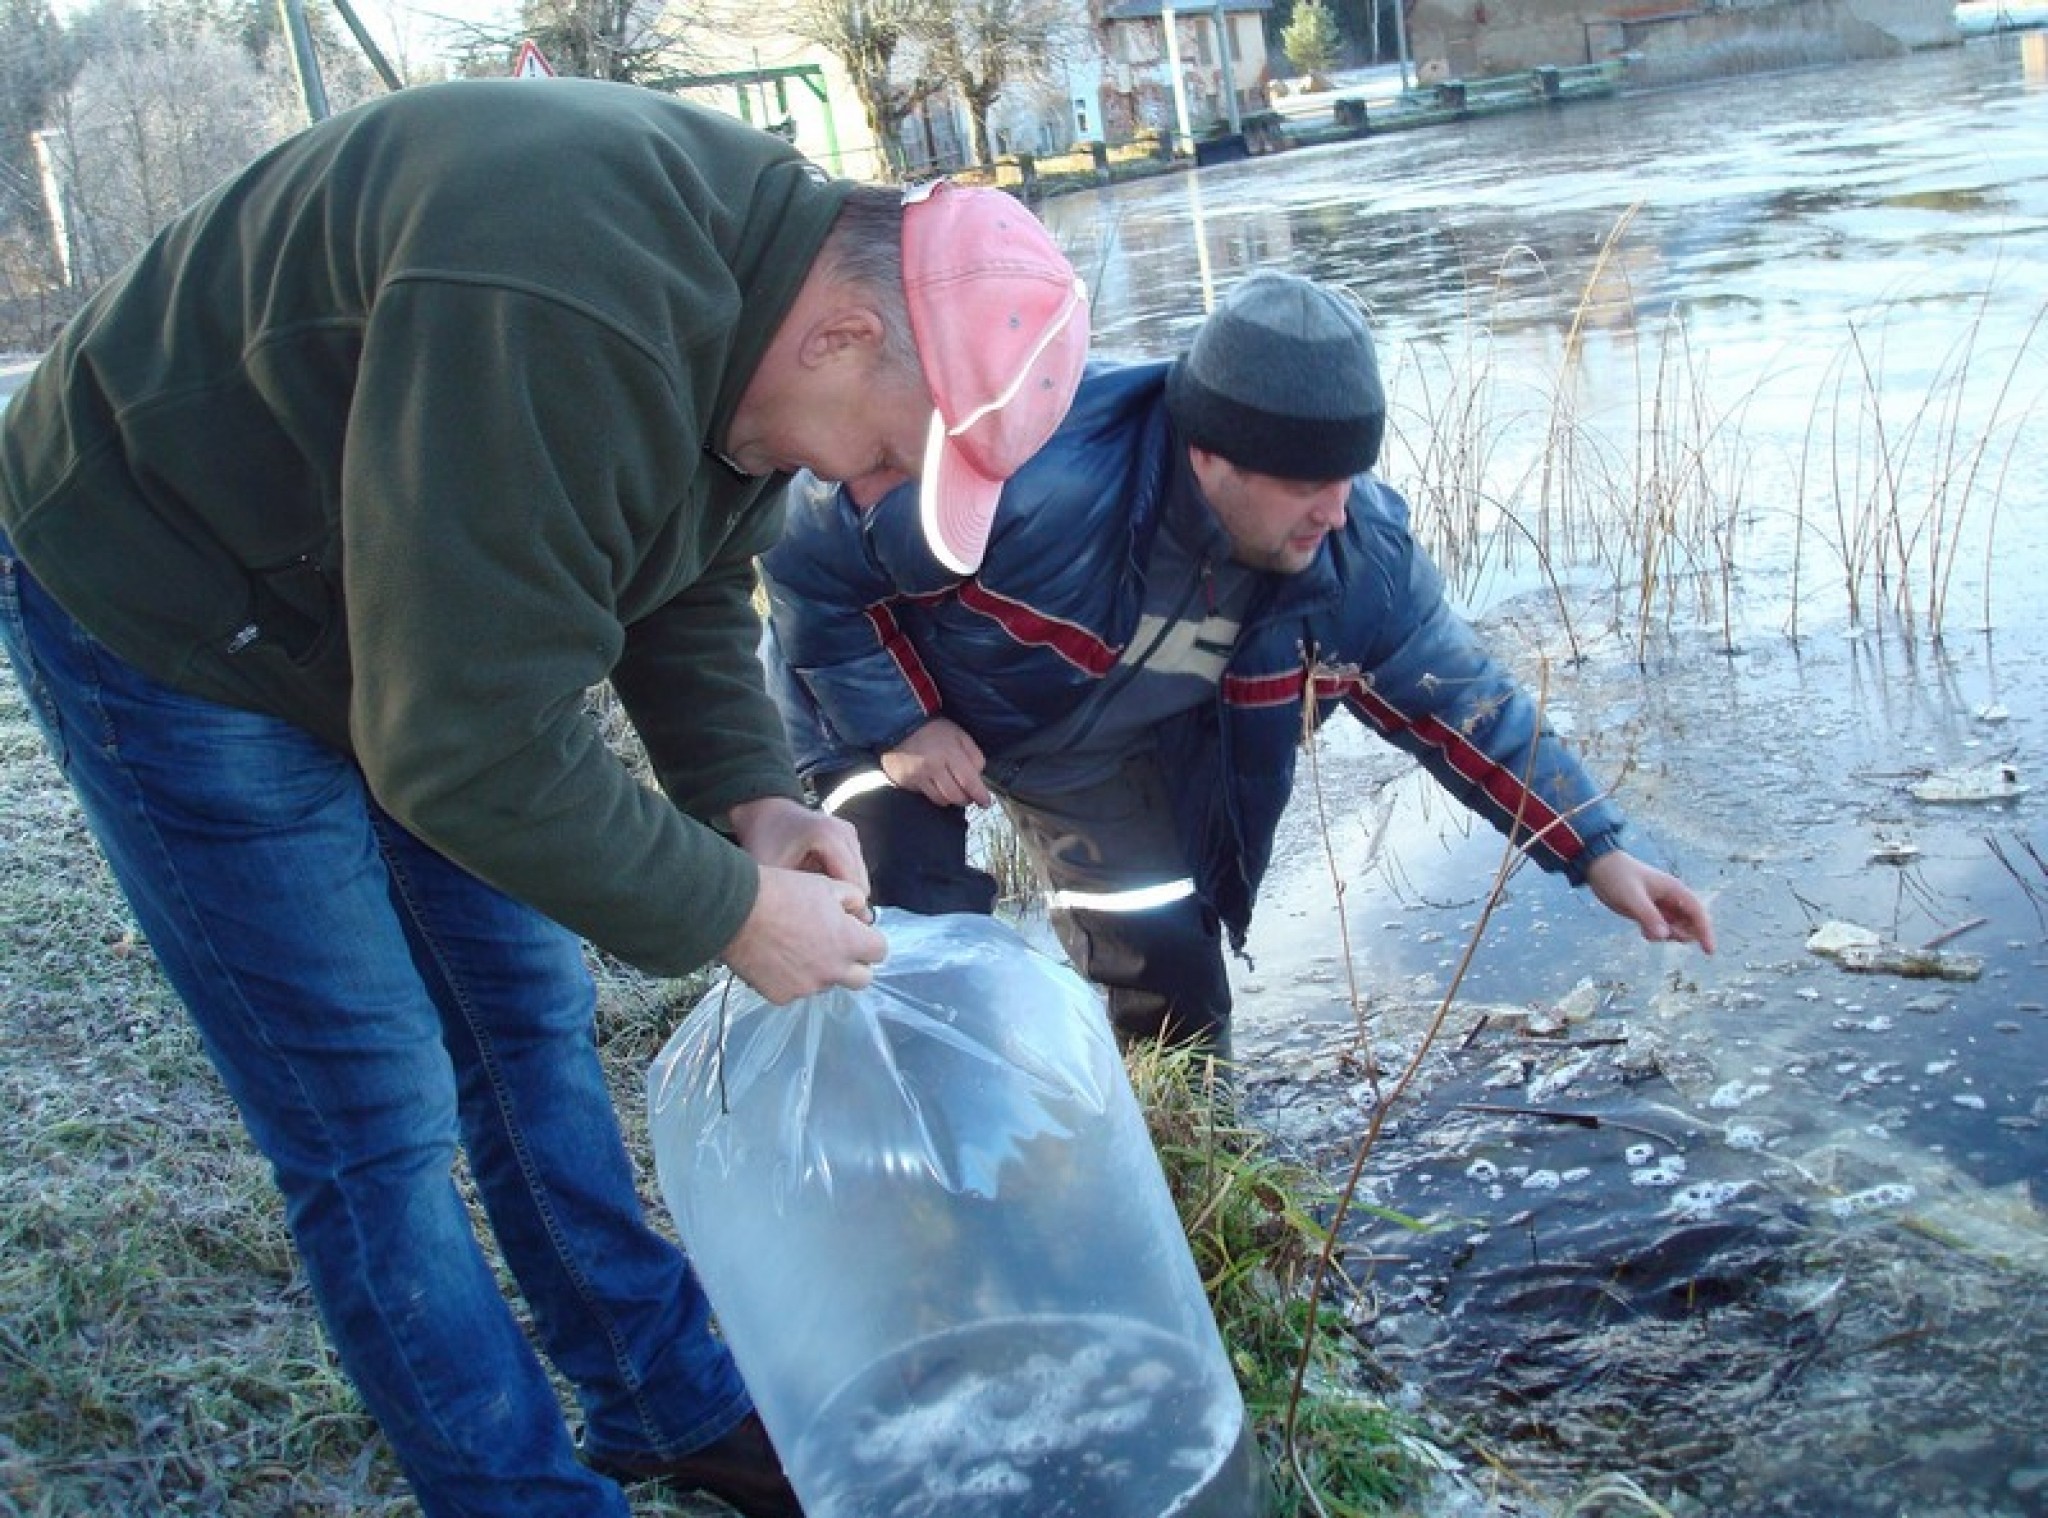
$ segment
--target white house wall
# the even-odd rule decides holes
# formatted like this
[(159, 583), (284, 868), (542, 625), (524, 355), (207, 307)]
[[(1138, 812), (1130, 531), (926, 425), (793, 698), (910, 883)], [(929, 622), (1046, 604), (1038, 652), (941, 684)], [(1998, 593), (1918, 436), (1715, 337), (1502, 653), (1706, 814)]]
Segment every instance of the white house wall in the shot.
[[(781, 81), (790, 117), (796, 126), (795, 144), (812, 160), (837, 175), (871, 182), (887, 177), (858, 93), (839, 59), (826, 50), (764, 25), (758, 32), (750, 25), (706, 29), (692, 37), (701, 61), (695, 70), (700, 74), (724, 74), (812, 65), (821, 69), (827, 97), (822, 103), (806, 82), (792, 78)], [(758, 84), (705, 86), (684, 91), (685, 98), (766, 127), (774, 123), (763, 119), (762, 107), (778, 110), (776, 80)], [(744, 110), (741, 104), (742, 89), (748, 99)]]
[[(1076, 39), (1054, 79), (1007, 88), (991, 112), (990, 127), (998, 151), (1044, 153), (1066, 151), (1084, 142), (1120, 140), (1118, 102), (1136, 129), (1172, 126), (1171, 95), (1159, 16), (1091, 25), (1088, 0), (1072, 0)], [(805, 154), (834, 173), (868, 181), (887, 177), (860, 99), (836, 56), (774, 28), (751, 11), (743, 21), (705, 30), (699, 74), (737, 74), (815, 64), (822, 72), (827, 101), (821, 102), (804, 82), (794, 78), (692, 88), (688, 98), (763, 126), (785, 113)], [(1197, 130), (1224, 115), (1220, 64), (1213, 29), (1218, 10), (1180, 9), (1176, 16), (1186, 83)], [(1240, 102), (1259, 101), (1269, 70), (1263, 11), (1228, 12), (1233, 75)], [(932, 138), (942, 155), (963, 156), (969, 137), (963, 104), (932, 102), (938, 116)], [(925, 158), (925, 132), (914, 118), (903, 127), (912, 164)]]

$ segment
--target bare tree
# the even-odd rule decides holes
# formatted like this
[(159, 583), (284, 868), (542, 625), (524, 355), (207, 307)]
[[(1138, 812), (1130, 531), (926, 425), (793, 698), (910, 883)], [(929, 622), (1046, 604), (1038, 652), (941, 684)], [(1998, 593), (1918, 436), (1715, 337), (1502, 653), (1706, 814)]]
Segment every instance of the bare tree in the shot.
[(242, 45), (206, 28), (166, 24), (129, 6), (111, 4), (91, 13), (89, 56), (72, 87), (53, 103), (48, 141), (67, 204), (74, 281), (87, 289), (100, 283), (139, 250), (168, 219), (297, 126), (289, 77), (264, 69)]
[(50, 100), (68, 86), (76, 67), (62, 29), (47, 0), (0, 0), (0, 235), (19, 239), (30, 266), (46, 266), (50, 228), (35, 144), (37, 134), (47, 125)]
[(846, 70), (861, 101), (866, 121), (890, 177), (900, 179), (906, 167), (900, 126), (943, 81), (919, 76), (899, 80), (906, 39), (929, 27), (945, 0), (794, 0), (779, 19), (791, 35), (833, 54)]
[(694, 7), (665, 0), (523, 0), (515, 30), (499, 26), (466, 24), (457, 26), (459, 71), (473, 77), (506, 74), (520, 41), (531, 39), (559, 75), (609, 80), (657, 89), (673, 89), (690, 71), (698, 52), (690, 43), (691, 30), (702, 22)]
[[(7, 64), (0, 105), (0, 324), (43, 340), (57, 322), (134, 255), (167, 220), (259, 153), (305, 123), (273, 6), (251, 0), (98, 0), (52, 31), (42, 0), (0, 0), (0, 58)], [(345, 43), (316, 26), (315, 43), (326, 71), (329, 97), (338, 109), (376, 90), (377, 82)], [(34, 226), (23, 210), (33, 195)]]
[(1008, 84), (1042, 82), (1051, 76), (1073, 37), (1074, 20), (1066, 0), (964, 0), (932, 9), (917, 33), (929, 52), (934, 70), (957, 86), (969, 109), (972, 155), (981, 166), (993, 163), (988, 114)]

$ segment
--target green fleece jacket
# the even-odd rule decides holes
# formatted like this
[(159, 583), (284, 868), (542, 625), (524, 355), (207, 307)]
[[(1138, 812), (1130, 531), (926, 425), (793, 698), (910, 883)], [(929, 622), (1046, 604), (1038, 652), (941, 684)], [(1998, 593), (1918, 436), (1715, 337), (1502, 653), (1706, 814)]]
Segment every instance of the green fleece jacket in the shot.
[[(741, 800), (799, 793), (757, 662), (752, 558), (779, 535), (783, 478), (744, 478), (716, 454), (743, 391), (848, 192), (771, 135), (651, 92), (598, 82), (467, 81), (405, 90), (303, 131), (185, 213), (79, 315), (7, 411), (0, 432), (0, 523), (24, 563), (75, 618), (119, 655), (177, 689), (294, 721), (357, 760), (375, 797), (402, 824), (455, 861), (631, 963), (667, 975), (700, 967), (736, 933), (759, 889), (755, 864), (708, 823)], [(586, 714), (586, 692), (609, 678), (646, 744), (670, 801), (635, 781)]]

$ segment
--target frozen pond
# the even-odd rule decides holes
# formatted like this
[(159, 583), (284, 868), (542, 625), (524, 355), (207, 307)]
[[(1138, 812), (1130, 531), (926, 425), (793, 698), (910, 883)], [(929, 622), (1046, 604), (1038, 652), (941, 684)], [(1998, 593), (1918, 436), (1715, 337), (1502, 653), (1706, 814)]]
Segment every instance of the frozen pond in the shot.
[[(1373, 309), (1398, 430), (1385, 467), (1498, 648), (1533, 682), (1635, 820), (1631, 843), (1711, 896), (1722, 940), (1716, 959), (1639, 944), (1582, 895), (1525, 870), (1485, 912), (1501, 850), (1346, 723), (1323, 736), (1313, 766), (1327, 822), (1300, 796), (1238, 980), (1253, 1109), (1341, 1178), (1376, 1108), (1351, 1002), (1348, 947), (1384, 1095), (1398, 1082), (1485, 919), (1455, 1000), (1366, 1163), (1362, 1199), (1432, 1225), (1418, 1233), (1366, 1216), (1347, 1226), (1366, 1337), (1505, 1463), (1559, 1497), (1622, 1474), (1679, 1514), (2042, 1515), (2048, 1499), (2048, 831), (2039, 824), (2048, 690), (2048, 334), (2048, 36), (2034, 33), (1881, 64), (1714, 85), (1365, 140), (1052, 203), (1047, 217), (1096, 277), (1101, 349), (1139, 356), (1176, 351), (1213, 292), (1249, 267), (1274, 264), (1347, 284)], [(1817, 954), (1808, 942), (1832, 922), (1879, 939), (1875, 963)]]

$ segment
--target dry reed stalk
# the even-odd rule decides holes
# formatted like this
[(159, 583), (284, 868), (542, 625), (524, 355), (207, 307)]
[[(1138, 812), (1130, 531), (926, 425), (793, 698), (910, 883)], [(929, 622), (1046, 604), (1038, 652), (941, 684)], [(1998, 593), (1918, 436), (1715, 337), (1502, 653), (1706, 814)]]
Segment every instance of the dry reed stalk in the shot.
[[(1390, 1113), (1412, 1085), (1442, 1033), (1457, 996), (1510, 879), (1526, 858), (1526, 849), (1542, 835), (1526, 828), (1519, 814), (1509, 828), (1493, 880), (1436, 1009), (1391, 1089), (1376, 1104), (1345, 1180), (1335, 1200), (1324, 1241), (1311, 1268), (1306, 1299), (1307, 1330), (1296, 1365), (1281, 1426), (1282, 1447), (1307, 1500), (1323, 1518), (1329, 1518), (1300, 1462), (1294, 1430), (1312, 1364), (1322, 1294), (1332, 1275), (1342, 1277), (1334, 1262), (1344, 1221), (1352, 1209), (1364, 1171)], [(1535, 697), (1539, 727), (1547, 708), (1548, 663), (1544, 665)], [(1343, 920), (1343, 893), (1340, 882), (1335, 898), (1340, 924)], [(1318, 819), (1329, 845), (1325, 815), (1318, 795)], [(1312, 718), (1304, 717), (1304, 730), (1313, 745)], [(1349, 970), (1348, 933), (1342, 940)], [(1312, 687), (1304, 699), (1313, 701)], [(1312, 771), (1312, 784), (1320, 780)]]
[(1338, 867), (1321, 780), (1320, 763), (1318, 685), (1323, 668), (1312, 649), (1304, 651), (1304, 691), (1301, 740), (1309, 755), (1311, 794), (1315, 805), (1317, 833), (1322, 841), (1336, 909), (1341, 956), (1346, 976), (1347, 992), (1357, 1032), (1361, 1060), (1376, 1107), (1381, 1103), (1380, 1074), (1351, 946), (1344, 900), (1348, 885)]
[[(1633, 290), (1617, 252), (1643, 204), (1640, 200), (1626, 208), (1609, 229), (1575, 303), (1565, 338), (1539, 486), (1538, 543), (1546, 555), (1550, 546), (1549, 527), (1553, 485), (1568, 492), (1559, 504), (1567, 508), (1576, 495), (1568, 491), (1581, 426), (1571, 399), (1582, 367), (1587, 324), (1595, 305), (1595, 292), (1606, 287), (1610, 269), (1617, 271), (1633, 311)], [(1564, 516), (1568, 544), (1574, 540), (1569, 530), (1573, 517), (1567, 509)]]
[[(1963, 492), (1965, 503), (1973, 495), (1995, 425), (2006, 409), (2023, 364), (2048, 318), (2048, 305), (2041, 306), (2034, 315), (2005, 372), (1977, 447), (1972, 450)], [(2003, 498), (2005, 477), (2014, 458), (2014, 447), (2009, 444), (2000, 469), (1998, 485), (1992, 492), (1985, 538), (1983, 587), (1984, 607), (1983, 630), (1991, 627), (1990, 600), (1993, 579), (1991, 568), (1999, 508)], [(1947, 575), (1952, 575), (1957, 555), (1950, 553), (1947, 573), (1942, 577), (1937, 605), (1945, 612), (1949, 588)], [(2038, 397), (2023, 409), (2013, 429), (2014, 443), (2039, 405)]]

